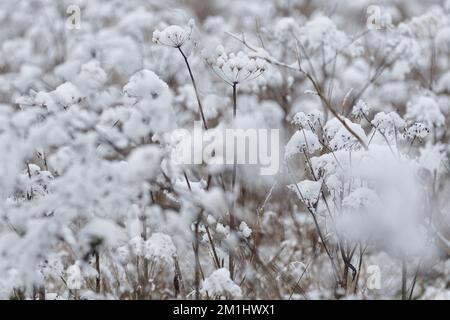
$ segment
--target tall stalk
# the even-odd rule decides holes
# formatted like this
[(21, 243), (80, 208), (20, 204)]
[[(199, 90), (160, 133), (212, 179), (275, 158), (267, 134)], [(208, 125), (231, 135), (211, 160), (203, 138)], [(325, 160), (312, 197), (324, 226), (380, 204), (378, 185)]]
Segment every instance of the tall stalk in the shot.
[[(233, 281), (234, 277), (234, 248), (230, 247), (229, 252), (229, 268), (230, 276)], [(233, 200), (233, 205), (230, 211), (229, 218), (230, 235), (232, 235), (235, 229), (235, 219), (233, 211), (235, 206), (235, 200)], [(235, 189), (236, 178), (237, 162), (236, 150), (233, 150), (234, 158), (233, 164), (232, 183), (232, 193)], [(233, 119), (236, 119), (237, 109), (237, 83), (233, 83)]]
[(204, 114), (202, 104), (199, 95), (195, 79), (191, 70), (190, 64), (189, 63), (187, 57), (180, 47), (178, 47), (178, 49), (183, 57), (189, 73), (194, 89), (199, 109), (203, 124), (205, 130), (209, 129), (208, 128)]
[(406, 300), (407, 298), (407, 267), (406, 260), (404, 257), (402, 260), (402, 300)]

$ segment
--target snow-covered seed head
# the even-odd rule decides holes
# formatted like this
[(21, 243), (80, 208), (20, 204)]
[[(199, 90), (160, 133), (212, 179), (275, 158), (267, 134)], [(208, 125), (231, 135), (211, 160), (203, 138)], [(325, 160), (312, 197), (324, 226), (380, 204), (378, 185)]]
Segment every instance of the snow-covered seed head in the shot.
[(154, 31), (152, 41), (159, 44), (171, 47), (178, 48), (182, 46), (191, 39), (192, 32), (195, 25), (194, 20), (190, 19), (187, 26), (183, 27), (176, 25), (172, 25), (167, 27), (161, 31), (157, 30)]
[(226, 54), (223, 47), (220, 44), (216, 49), (214, 54), (205, 56), (205, 59), (208, 65), (214, 70), (216, 74), (226, 82), (231, 85), (253, 80), (260, 76), (266, 69), (266, 64), (264, 60), (253, 57), (248, 54), (241, 51), (237, 53), (232, 53)]
[(369, 114), (371, 110), (371, 107), (367, 105), (367, 103), (362, 100), (359, 100), (353, 108), (352, 111), (352, 115), (356, 118), (360, 118), (367, 117)]
[(424, 124), (422, 123), (416, 122), (406, 129), (405, 134), (406, 137), (412, 139), (419, 138), (417, 139), (422, 139), (426, 137), (430, 131), (428, 127)]

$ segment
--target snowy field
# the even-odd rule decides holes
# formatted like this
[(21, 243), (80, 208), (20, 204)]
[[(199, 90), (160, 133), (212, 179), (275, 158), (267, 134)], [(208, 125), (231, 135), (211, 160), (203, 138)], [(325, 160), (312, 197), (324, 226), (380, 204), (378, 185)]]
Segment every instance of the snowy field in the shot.
[(0, 299), (450, 299), (450, 0), (352, 0), (208, 0), (89, 0), (1, 0), (0, 9)]

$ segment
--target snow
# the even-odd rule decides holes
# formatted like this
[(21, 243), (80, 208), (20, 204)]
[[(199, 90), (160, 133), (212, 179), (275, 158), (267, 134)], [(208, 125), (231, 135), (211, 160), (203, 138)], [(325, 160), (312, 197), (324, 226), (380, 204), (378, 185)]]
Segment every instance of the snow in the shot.
[(147, 70), (141, 70), (132, 76), (127, 84), (124, 86), (123, 91), (128, 95), (132, 97), (145, 98), (149, 98), (154, 100), (159, 99), (167, 95), (169, 91), (167, 84), (158, 77), (153, 71)]
[(371, 107), (367, 105), (367, 103), (362, 100), (358, 100), (358, 101), (352, 110), (352, 115), (355, 117), (360, 117), (358, 118), (366, 117), (368, 116), (372, 108)]
[(285, 159), (288, 159), (293, 156), (300, 153), (314, 153), (317, 151), (321, 150), (321, 145), (317, 137), (314, 133), (309, 130), (300, 130), (295, 132), (293, 136), (290, 139), (285, 148)]
[(133, 181), (147, 180), (154, 179), (160, 168), (161, 158), (162, 155), (159, 147), (152, 145), (144, 146), (134, 150), (129, 156), (127, 160), (128, 164), (128, 177)]
[(151, 260), (160, 261), (164, 262), (170, 265), (173, 261), (173, 258), (176, 256), (177, 252), (176, 248), (170, 236), (162, 233), (155, 233), (145, 242), (144, 249), (145, 250), (144, 255), (145, 257)]
[(230, 279), (230, 274), (228, 270), (224, 268), (222, 268), (215, 271), (207, 277), (203, 283), (201, 291), (204, 293), (214, 297), (219, 296), (237, 298), (241, 297), (242, 293), (241, 288), (235, 283)]
[(407, 105), (407, 112), (405, 116), (406, 118), (415, 120), (416, 121), (422, 122), (429, 127), (437, 126), (441, 126), (445, 123), (445, 118), (441, 111), (437, 102), (433, 97), (427, 96), (421, 96), (410, 101)]
[(218, 46), (213, 54), (210, 53), (206, 50), (202, 52), (206, 62), (215, 72), (220, 77), (227, 83), (231, 85), (251, 81), (263, 74), (267, 67), (265, 61), (259, 58), (255, 58), (251, 55), (247, 54), (242, 51), (236, 52), (226, 53), (222, 46)]
[(321, 191), (322, 183), (318, 181), (304, 180), (294, 185), (288, 185), (288, 188), (296, 193), (299, 198), (308, 208), (312, 208), (318, 201)]
[[(448, 298), (449, 243), (450, 137), (450, 0), (385, 1), (377, 5), (361, 0), (331, 6), (325, 1), (260, 1), (256, 0), (172, 1), (169, 6), (157, 0), (107, 1), (80, 1), (81, 28), (67, 28), (66, 2), (3, 0), (0, 10), (0, 280), (0, 299), (38, 299), (44, 291), (46, 299), (240, 299), (399, 299), (402, 295), (402, 260), (407, 264), (406, 284), (409, 289), (417, 269), (419, 276), (412, 299)], [(254, 136), (245, 142), (257, 163), (234, 164), (233, 150), (216, 135), (228, 129), (242, 129)], [(347, 265), (359, 267), (361, 253), (363, 262), (356, 277), (342, 281)], [(381, 271), (380, 289), (370, 289), (373, 269)], [(202, 156), (201, 161), (186, 161), (185, 152)], [(262, 172), (268, 160), (275, 169)], [(267, 133), (271, 136), (267, 144), (260, 140)], [(202, 128), (202, 109), (208, 129)], [(300, 292), (291, 285), (297, 282), (304, 292)], [(234, 272), (230, 271), (230, 258), (234, 258)], [(229, 164), (219, 164), (226, 155)], [(210, 149), (202, 155), (206, 143)]]
[[(333, 150), (346, 149), (357, 149), (361, 147), (360, 143), (354, 135), (350, 132), (341, 124), (340, 124), (339, 128), (336, 132), (333, 137), (330, 141), (330, 146)], [(354, 123), (347, 119), (344, 120), (347, 125), (357, 136), (361, 138), (363, 142), (367, 141), (367, 137), (360, 124)], [(328, 130), (335, 130), (334, 128)]]
[(193, 19), (190, 19), (186, 27), (181, 27), (177, 25), (169, 26), (162, 30), (163, 31), (155, 30), (153, 33), (153, 42), (167, 46), (176, 47), (176, 48), (180, 47), (184, 45), (186, 41), (190, 40), (190, 39), (195, 23)]

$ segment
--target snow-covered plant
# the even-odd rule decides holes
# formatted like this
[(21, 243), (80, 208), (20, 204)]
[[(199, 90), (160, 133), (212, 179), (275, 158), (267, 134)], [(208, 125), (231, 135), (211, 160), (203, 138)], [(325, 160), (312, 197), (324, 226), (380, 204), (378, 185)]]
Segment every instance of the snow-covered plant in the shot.
[[(0, 299), (423, 299), (447, 297), (450, 238), (450, 145), (450, 1), (385, 1), (379, 4), (380, 13), (373, 22), (368, 1), (352, 1), (333, 6), (324, 1), (260, 1), (256, 0), (172, 1), (169, 7), (156, 0), (109, 1), (81, 1), (81, 29), (68, 27), (64, 2), (2, 0), (0, 8), (0, 260)], [(233, 152), (242, 146), (250, 153), (256, 146), (259, 154), (247, 154), (244, 162), (257, 158), (257, 164), (239, 164)], [(281, 165), (273, 175), (261, 175), (259, 169), (271, 158)], [(369, 279), (374, 266), (381, 270), (380, 286), (374, 289)], [(243, 137), (219, 139), (229, 129), (243, 131)], [(266, 144), (261, 137), (267, 132), (276, 132)]]

